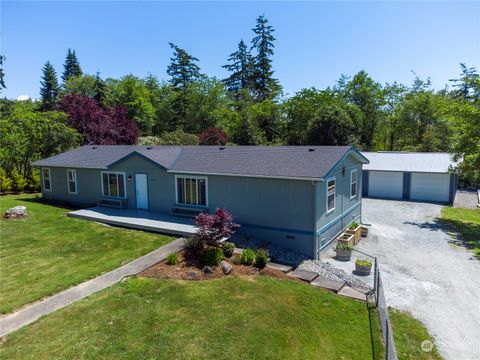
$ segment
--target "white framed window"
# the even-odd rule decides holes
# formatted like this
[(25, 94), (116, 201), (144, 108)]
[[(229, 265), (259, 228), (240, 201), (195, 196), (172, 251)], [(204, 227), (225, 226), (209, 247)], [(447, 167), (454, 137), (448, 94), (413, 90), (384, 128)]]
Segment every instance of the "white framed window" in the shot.
[(208, 205), (208, 192), (207, 177), (197, 177), (181, 176), (177, 175), (175, 178), (176, 194), (176, 200), (177, 204), (184, 205), (200, 206), (207, 207)]
[(46, 191), (50, 191), (52, 190), (51, 181), (51, 175), (50, 168), (42, 168), (42, 174), (43, 190)]
[(102, 189), (102, 196), (107, 197), (126, 198), (126, 191), (125, 172), (105, 172), (101, 171)]
[(67, 181), (68, 193), (73, 194), (77, 194), (77, 183), (76, 170), (72, 169), (67, 169)]
[(326, 181), (327, 186), (326, 189), (326, 202), (327, 214), (335, 210), (335, 200), (336, 184), (336, 180), (334, 176)]
[(357, 169), (353, 169), (350, 173), (350, 198), (352, 199), (356, 197), (357, 195), (357, 182), (358, 184), (357, 177)]

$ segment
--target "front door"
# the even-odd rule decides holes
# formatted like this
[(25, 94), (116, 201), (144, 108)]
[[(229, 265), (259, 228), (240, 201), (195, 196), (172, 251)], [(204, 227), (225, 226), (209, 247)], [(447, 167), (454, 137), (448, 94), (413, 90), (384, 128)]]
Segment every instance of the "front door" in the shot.
[(147, 174), (135, 174), (136, 199), (136, 207), (139, 209), (148, 209), (148, 189)]

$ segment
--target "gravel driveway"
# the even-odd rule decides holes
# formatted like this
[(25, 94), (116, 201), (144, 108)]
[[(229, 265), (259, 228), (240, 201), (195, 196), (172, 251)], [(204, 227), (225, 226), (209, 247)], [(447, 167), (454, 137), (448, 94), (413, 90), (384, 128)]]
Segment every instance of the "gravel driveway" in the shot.
[(368, 238), (361, 240), (358, 249), (378, 256), (387, 302), (389, 306), (408, 311), (415, 317), (423, 322), (435, 338), (439, 349), (445, 359), (460, 360), (480, 360), (480, 262), (474, 259), (468, 250), (452, 244), (452, 240), (438, 221), (442, 206), (433, 204), (367, 199), (363, 199), (363, 222), (372, 224)]

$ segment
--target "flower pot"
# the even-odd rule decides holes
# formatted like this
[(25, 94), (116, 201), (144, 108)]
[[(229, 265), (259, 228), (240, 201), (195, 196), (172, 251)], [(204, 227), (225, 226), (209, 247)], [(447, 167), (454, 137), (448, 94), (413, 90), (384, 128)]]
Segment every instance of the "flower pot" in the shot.
[(368, 228), (364, 227), (361, 227), (361, 236), (363, 237), (367, 237), (368, 235), (368, 230), (369, 232)]
[(338, 241), (345, 244), (352, 246), (354, 245), (354, 235), (352, 235), (347, 233), (343, 233), (337, 238), (337, 242)]
[(366, 276), (370, 275), (372, 266), (371, 264), (368, 266), (364, 266), (357, 263), (355, 263), (355, 270), (358, 275)]
[(336, 252), (336, 256), (335, 258), (340, 261), (350, 261), (352, 252), (351, 250), (344, 250), (336, 249), (335, 252)]
[(346, 232), (348, 234), (350, 234), (354, 236), (354, 243), (356, 244), (360, 240), (362, 231), (362, 228), (359, 224), (355, 229), (351, 230), (352, 229), (347, 229)]

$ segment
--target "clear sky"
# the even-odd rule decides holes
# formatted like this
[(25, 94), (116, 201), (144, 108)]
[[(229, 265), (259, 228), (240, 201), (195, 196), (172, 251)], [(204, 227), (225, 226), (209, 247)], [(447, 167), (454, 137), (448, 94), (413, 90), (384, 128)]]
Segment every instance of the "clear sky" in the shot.
[(1, 53), (7, 57), (4, 67), (7, 88), (2, 94), (11, 99), (25, 94), (37, 99), (42, 66), (49, 59), (60, 76), (67, 48), (75, 49), (84, 72), (93, 74), (98, 70), (103, 77), (120, 77), (129, 73), (142, 77), (150, 73), (167, 80), (166, 70), (171, 54), (168, 42), (173, 42), (199, 58), (202, 71), (208, 75), (222, 78), (227, 74), (221, 67), (242, 38), (249, 42), (252, 36), (251, 30), (258, 15), (265, 14), (276, 30), (274, 65), (275, 75), (284, 87), (285, 93), (290, 94), (303, 88), (313, 86), (321, 88), (334, 84), (341, 74), (351, 75), (364, 68), (374, 79), (383, 83), (397, 81), (409, 84), (413, 77), (412, 70), (422, 77), (430, 76), (435, 87), (440, 89), (452, 78), (458, 75), (460, 61), (478, 68), (480, 63), (480, 2), (241, 2), (40, 2), (1, 1)]

